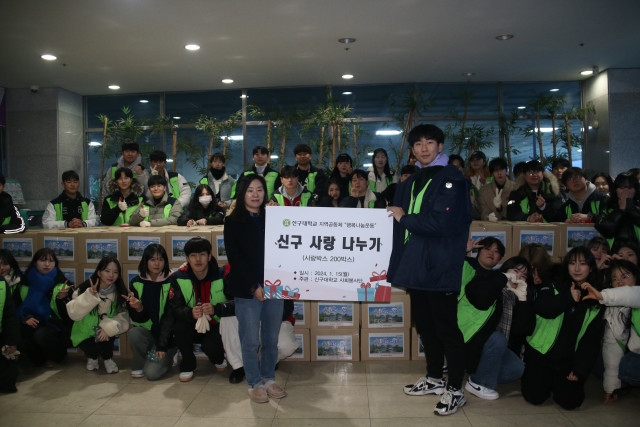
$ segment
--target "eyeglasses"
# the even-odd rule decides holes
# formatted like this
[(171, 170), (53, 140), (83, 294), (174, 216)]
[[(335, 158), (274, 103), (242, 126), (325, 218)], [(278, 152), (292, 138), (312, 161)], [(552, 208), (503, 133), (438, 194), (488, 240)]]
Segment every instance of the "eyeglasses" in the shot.
[(536, 175), (542, 172), (540, 171), (530, 170), (532, 171), (526, 171), (527, 175), (532, 175), (530, 176)]
[(164, 185), (160, 184), (151, 184), (153, 185), (149, 185), (150, 190), (151, 189), (153, 188), (164, 187)]
[(621, 282), (631, 277), (631, 274), (627, 273), (624, 273), (619, 276), (621, 277), (611, 277), (611, 283), (613, 284)]

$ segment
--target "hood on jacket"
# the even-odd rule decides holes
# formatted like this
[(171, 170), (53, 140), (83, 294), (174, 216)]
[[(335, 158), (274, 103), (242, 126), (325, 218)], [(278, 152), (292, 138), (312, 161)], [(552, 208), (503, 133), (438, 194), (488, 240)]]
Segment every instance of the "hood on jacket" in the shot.
[[(132, 193), (139, 197), (145, 192), (141, 184), (134, 177), (131, 187)], [(113, 194), (116, 192), (120, 192), (120, 190), (115, 179), (111, 178), (107, 184), (107, 190), (109, 195)]]
[[(548, 186), (551, 190), (553, 195), (556, 196), (560, 195), (560, 186), (558, 181), (556, 177), (551, 172), (545, 171), (543, 173), (543, 182), (540, 183), (543, 185), (546, 180), (548, 182)], [(521, 174), (518, 178), (516, 182), (516, 188), (520, 188), (526, 184), (525, 178), (525, 174)]]

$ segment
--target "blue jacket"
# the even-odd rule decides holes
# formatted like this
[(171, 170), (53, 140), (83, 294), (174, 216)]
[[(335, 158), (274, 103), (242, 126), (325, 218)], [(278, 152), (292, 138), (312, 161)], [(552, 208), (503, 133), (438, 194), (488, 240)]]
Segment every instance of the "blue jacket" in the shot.
[[(406, 214), (402, 217), (400, 222), (394, 221), (393, 240), (393, 247), (388, 270), (388, 281), (394, 285), (424, 291), (459, 292), (461, 287), (462, 271), (472, 215), (472, 209), (467, 180), (455, 166), (447, 165), (422, 168), (405, 181), (399, 184), (394, 197), (394, 205), (402, 207)], [(414, 191), (417, 195), (430, 177), (431, 181), (423, 195), (419, 213), (409, 214), (413, 184), (417, 182)], [(408, 230), (409, 234), (405, 243)]]

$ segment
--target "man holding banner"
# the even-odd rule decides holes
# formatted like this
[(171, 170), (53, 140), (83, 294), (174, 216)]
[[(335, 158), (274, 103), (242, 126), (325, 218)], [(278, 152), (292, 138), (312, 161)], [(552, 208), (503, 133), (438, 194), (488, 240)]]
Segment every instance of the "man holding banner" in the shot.
[[(427, 374), (416, 382), (405, 387), (404, 392), (409, 395), (442, 395), (434, 410), (437, 415), (451, 415), (466, 403), (462, 386), (464, 371), (464, 346), (463, 337), (457, 325), (457, 299), (461, 286), (461, 277), (472, 214), (467, 181), (457, 167), (447, 164), (448, 156), (443, 153), (444, 141), (444, 131), (433, 125), (423, 124), (413, 128), (408, 136), (408, 141), (421, 169), (397, 187), (393, 206), (388, 206), (389, 216), (394, 216), (393, 247), (386, 279), (395, 286), (406, 287), (411, 297), (411, 308), (417, 331), (424, 346), (427, 363)], [(448, 366), (448, 383), (444, 382), (442, 369), (446, 355)]]

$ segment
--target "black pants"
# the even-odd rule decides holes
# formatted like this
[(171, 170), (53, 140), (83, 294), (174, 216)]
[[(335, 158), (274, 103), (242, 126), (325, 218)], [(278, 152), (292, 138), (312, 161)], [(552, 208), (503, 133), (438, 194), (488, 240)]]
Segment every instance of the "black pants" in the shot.
[(17, 360), (7, 360), (4, 356), (0, 355), (0, 393), (12, 393), (17, 391), (16, 386), (17, 379), (19, 371), (19, 366)]
[(34, 364), (41, 365), (48, 361), (59, 363), (66, 357), (69, 343), (69, 335), (67, 331), (58, 329), (56, 326), (39, 324), (35, 329), (23, 323), (21, 326), (22, 342), (20, 349)]
[(210, 330), (203, 335), (195, 331), (195, 322), (185, 322), (179, 321), (174, 324), (173, 333), (175, 343), (180, 351), (182, 356), (180, 367), (180, 372), (187, 372), (195, 370), (196, 366), (196, 358), (193, 351), (193, 343), (200, 343), (202, 350), (213, 364), (221, 364), (224, 359), (224, 350), (219, 330), (219, 324), (210, 324)]
[(571, 371), (570, 363), (560, 363), (553, 367), (547, 366), (541, 363), (537, 360), (531, 360), (527, 359), (526, 361), (524, 373), (521, 380), (521, 390), (524, 398), (527, 402), (537, 405), (544, 403), (553, 393), (553, 400), (565, 410), (570, 410), (580, 407), (585, 398), (585, 394), (584, 387), (586, 378), (575, 381), (568, 381), (567, 376)]
[(93, 359), (97, 359), (100, 357), (104, 360), (111, 359), (113, 356), (113, 351), (114, 347), (115, 337), (110, 337), (107, 341), (97, 342), (95, 341), (95, 337), (91, 337), (79, 343), (78, 347), (83, 350), (83, 351), (87, 357)]
[(448, 385), (457, 389), (461, 388), (464, 375), (464, 339), (457, 322), (457, 293), (449, 292), (431, 292), (414, 290), (410, 289), (411, 307), (412, 318), (423, 343), (427, 364), (427, 375), (434, 378), (441, 378), (445, 355), (448, 367)]

